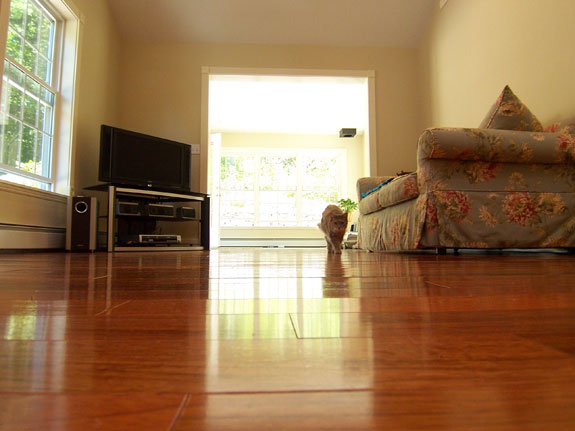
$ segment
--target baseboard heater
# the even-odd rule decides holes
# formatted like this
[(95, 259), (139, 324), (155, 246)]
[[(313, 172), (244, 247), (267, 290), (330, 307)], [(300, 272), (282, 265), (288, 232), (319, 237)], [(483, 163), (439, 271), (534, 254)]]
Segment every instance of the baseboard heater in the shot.
[(321, 247), (325, 246), (325, 240), (316, 238), (281, 238), (277, 239), (247, 238), (220, 238), (220, 247), (267, 247), (272, 248), (276, 247), (280, 248), (287, 247)]
[(0, 250), (44, 249), (65, 249), (66, 229), (64, 228), (23, 225), (10, 224), (0, 223)]

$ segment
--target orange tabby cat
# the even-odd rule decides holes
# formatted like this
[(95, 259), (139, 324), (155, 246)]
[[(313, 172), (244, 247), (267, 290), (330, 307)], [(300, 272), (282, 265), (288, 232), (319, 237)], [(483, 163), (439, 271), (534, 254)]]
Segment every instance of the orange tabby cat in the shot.
[(341, 254), (341, 245), (347, 227), (348, 217), (337, 205), (328, 205), (322, 214), (321, 223), (317, 225), (324, 234), (327, 244), (327, 248), (329, 253)]

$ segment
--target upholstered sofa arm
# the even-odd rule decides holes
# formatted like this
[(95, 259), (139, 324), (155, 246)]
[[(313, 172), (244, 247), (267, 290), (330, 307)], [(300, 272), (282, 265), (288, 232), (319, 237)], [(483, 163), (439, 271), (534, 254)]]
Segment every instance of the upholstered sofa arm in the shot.
[(457, 128), (433, 128), (425, 130), (419, 139), (417, 153), (418, 164), (427, 159), (444, 159), (473, 161), (516, 163), (561, 164), (567, 162), (573, 162), (575, 158), (575, 135), (541, 132), (531, 132), (489, 129)]
[(380, 183), (395, 177), (393, 176), (375, 176), (373, 177), (367, 177), (359, 178), (356, 184), (357, 193), (358, 201), (361, 201), (363, 197), (361, 196), (377, 187)]

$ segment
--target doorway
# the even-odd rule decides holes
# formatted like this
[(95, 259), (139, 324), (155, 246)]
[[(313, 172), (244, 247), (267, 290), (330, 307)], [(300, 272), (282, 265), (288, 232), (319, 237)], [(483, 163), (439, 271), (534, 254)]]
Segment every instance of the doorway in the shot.
[[(202, 76), (202, 141), (200, 171), (201, 189), (212, 196), (211, 245), (213, 249), (221, 245), (288, 246), (323, 245), (323, 237), (316, 226), (321, 216), (321, 203), (311, 201), (310, 176), (319, 172), (338, 172), (322, 184), (321, 179), (315, 178), (315, 196), (325, 200), (331, 197), (355, 199), (355, 182), (358, 177), (375, 174), (374, 75), (372, 71), (341, 71), (259, 70), (204, 68)], [(341, 128), (356, 128), (356, 137), (339, 138)], [(269, 177), (261, 177), (262, 167), (272, 172)], [(315, 203), (317, 216), (307, 214)], [(330, 159), (333, 163), (332, 168), (320, 170), (319, 166), (330, 166)]]

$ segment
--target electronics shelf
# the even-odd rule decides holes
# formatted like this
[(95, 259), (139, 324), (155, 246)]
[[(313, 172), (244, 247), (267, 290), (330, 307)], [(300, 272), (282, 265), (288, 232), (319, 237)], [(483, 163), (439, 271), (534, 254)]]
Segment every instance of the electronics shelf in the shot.
[(150, 189), (143, 189), (119, 186), (108, 184), (89, 188), (95, 190), (108, 190), (107, 248), (108, 252), (121, 251), (186, 251), (209, 250), (210, 200), (207, 194), (193, 192), (187, 193), (173, 192)]

